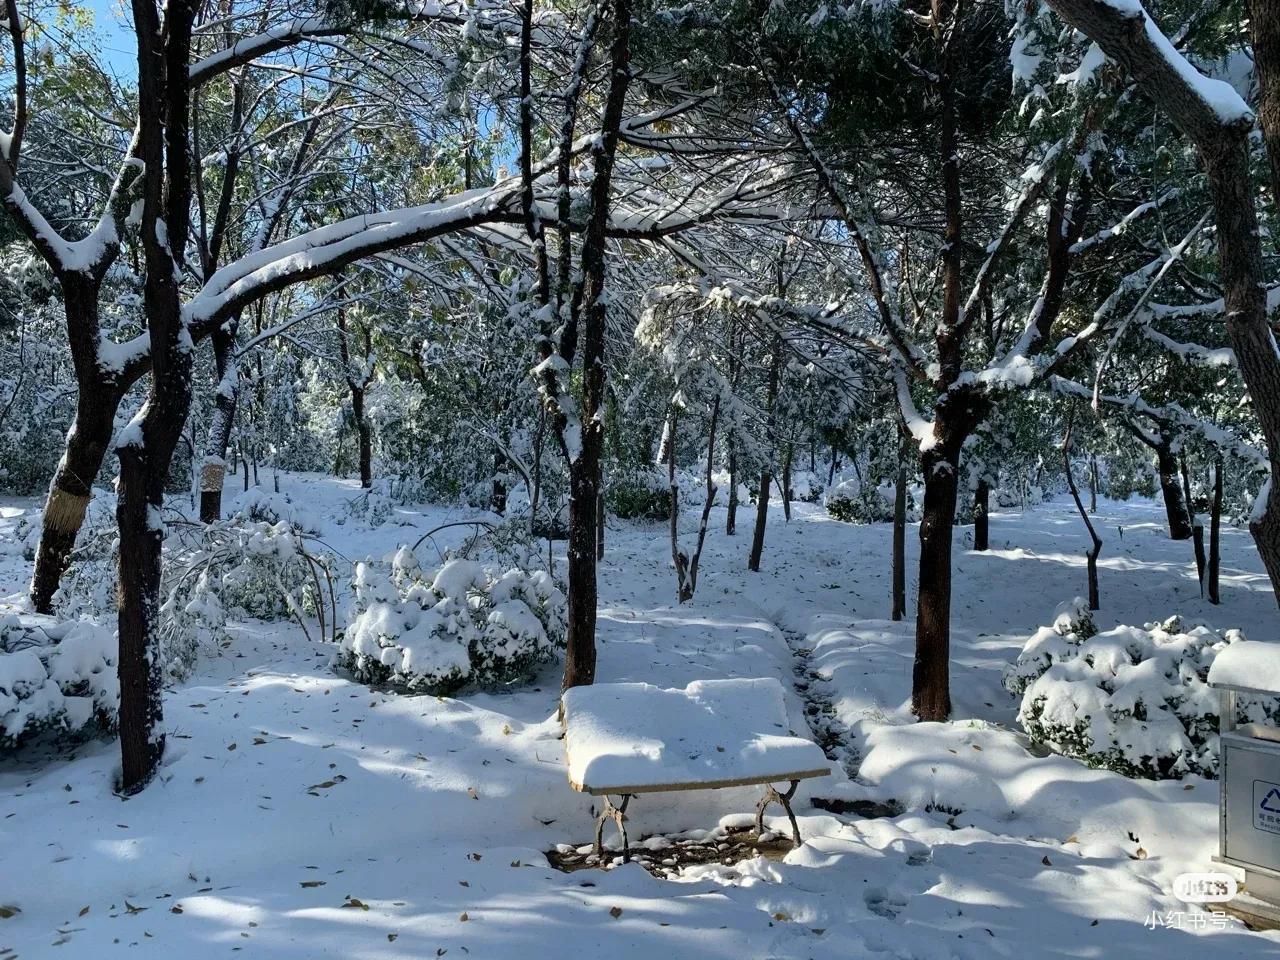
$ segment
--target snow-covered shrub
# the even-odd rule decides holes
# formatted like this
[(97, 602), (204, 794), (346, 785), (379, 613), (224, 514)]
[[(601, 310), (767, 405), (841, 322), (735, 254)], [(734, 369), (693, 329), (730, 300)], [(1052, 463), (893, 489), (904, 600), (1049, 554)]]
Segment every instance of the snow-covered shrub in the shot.
[(119, 688), (116, 667), (117, 644), (114, 630), (85, 621), (58, 622), (49, 617), (8, 615), (0, 617), (0, 749), (15, 747), (44, 731), (77, 738), (110, 731), (115, 726), (119, 700)]
[(665, 474), (656, 469), (642, 469), (631, 471), (611, 482), (606, 490), (606, 503), (608, 512), (621, 519), (663, 520), (669, 516), (671, 499), (669, 482)]
[[(332, 556), (309, 545), (305, 532), (286, 521), (247, 521), (243, 518), (265, 503), (288, 506), (273, 495), (251, 498), (231, 518), (207, 525), (178, 522), (169, 525), (165, 542), (165, 575), (158, 627), (158, 649), (166, 680), (179, 681), (189, 676), (201, 649), (212, 650), (226, 638), (226, 623), (232, 611), (263, 620), (294, 618), (309, 632), (304, 621), (315, 616), (320, 622), (321, 634), (327, 636), (333, 629)], [(93, 499), (69, 567), (54, 598), (54, 609), (62, 620), (89, 618), (104, 622), (115, 620), (118, 542), (113, 512), (114, 498), (102, 493)]]
[[(1214, 777), (1218, 758), (1218, 698), (1205, 681), (1216, 653), (1243, 637), (1237, 629), (1220, 633), (1202, 625), (1189, 626), (1177, 617), (1140, 627), (1120, 626), (1098, 634), (1077, 608), (1061, 612), (1051, 627), (1041, 627), (1028, 641), (1015, 663), (1005, 672), (1005, 687), (1022, 698), (1017, 720), (1031, 738), (1063, 754), (1130, 776), (1163, 779), (1193, 774)], [(1280, 713), (1273, 701), (1241, 700), (1241, 721), (1262, 721)]]
[[(854, 478), (837, 484), (826, 494), (825, 503), (828, 514), (835, 519), (843, 522), (864, 524), (893, 521), (894, 512), (895, 488), (888, 484), (877, 486), (862, 483)], [(911, 515), (911, 498), (908, 492), (908, 515)]]
[(308, 534), (318, 534), (319, 529), (309, 512), (299, 507), (288, 494), (272, 492), (254, 485), (237, 497), (231, 507), (229, 518), (246, 523), (263, 522), (273, 525), (283, 522)]
[[(118, 539), (115, 514), (116, 498), (111, 492), (95, 489), (88, 505), (83, 523), (77, 537), (70, 563), (53, 598), (54, 610), (60, 619), (71, 620), (84, 618), (103, 619), (114, 618), (116, 611), (116, 594)], [(32, 550), (40, 535), (39, 521), (33, 526)]]
[(1052, 625), (1040, 627), (1025, 644), (1017, 660), (1004, 671), (1003, 682), (1005, 688), (1015, 695), (1022, 695), (1028, 686), (1042, 675), (1057, 660), (1064, 659), (1064, 653), (1078, 648), (1080, 644), (1097, 634), (1097, 629), (1086, 600), (1077, 596), (1070, 601), (1059, 605), (1056, 611)]
[(386, 478), (381, 478), (374, 481), (372, 487), (346, 503), (345, 515), (337, 518), (339, 524), (343, 524), (348, 516), (362, 521), (371, 526), (379, 526), (394, 518), (397, 506), (397, 500), (392, 494), (392, 482)]
[(295, 619), (310, 634), (305, 621), (316, 616), (323, 636), (332, 624), (332, 557), (312, 544), (302, 529), (284, 520), (247, 522), (234, 518), (202, 526), (178, 556), (171, 559), (162, 616), (162, 635), (173, 636), (175, 648), (185, 641), (194, 650), (199, 644), (220, 641), (229, 611), (236, 611), (261, 620)]
[[(793, 499), (805, 502), (816, 503), (821, 499), (825, 486), (823, 479), (814, 471), (806, 470), (801, 470), (792, 472), (791, 484)], [(892, 496), (889, 501), (892, 505)]]
[(464, 558), (451, 558), (437, 569), (423, 570), (411, 550), (402, 546), (389, 564), (357, 563), (354, 580), (355, 598), (353, 614), (342, 636), (336, 664), (367, 684), (390, 686), (408, 692), (444, 695), (468, 683), (499, 686), (525, 677), (536, 663), (550, 659), (564, 641), (566, 600), (547, 572), (527, 566), (495, 567)]

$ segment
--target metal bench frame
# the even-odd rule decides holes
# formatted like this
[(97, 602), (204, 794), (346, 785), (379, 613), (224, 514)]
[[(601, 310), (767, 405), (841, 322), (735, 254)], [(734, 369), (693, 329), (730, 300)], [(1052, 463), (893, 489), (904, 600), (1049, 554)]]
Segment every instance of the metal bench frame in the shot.
[[(829, 770), (799, 772), (793, 779), (788, 777), (789, 789), (780, 793), (773, 785), (774, 781), (735, 781), (723, 783), (689, 784), (645, 788), (617, 789), (607, 792), (590, 790), (586, 791), (600, 798), (601, 804), (595, 823), (594, 854), (601, 859), (604, 855), (603, 835), (606, 823), (612, 820), (621, 841), (623, 862), (630, 863), (630, 854), (626, 811), (632, 799), (639, 793), (667, 792), (674, 790), (718, 789), (730, 786), (743, 786), (762, 782), (765, 791), (756, 805), (755, 825), (758, 836), (764, 833), (764, 817), (767, 807), (776, 803), (782, 807), (790, 822), (793, 845), (798, 848), (802, 842), (797, 820), (790, 802), (794, 796), (802, 779), (829, 774)], [(611, 794), (619, 796), (618, 804), (613, 801)]]

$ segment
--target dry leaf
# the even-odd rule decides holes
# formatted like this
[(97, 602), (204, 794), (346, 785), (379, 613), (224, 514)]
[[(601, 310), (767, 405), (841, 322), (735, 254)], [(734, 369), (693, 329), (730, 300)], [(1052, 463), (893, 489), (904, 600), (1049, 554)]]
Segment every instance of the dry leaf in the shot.
[(622, 908), (615, 906), (609, 910), (610, 916), (616, 919), (622, 915)]
[(369, 906), (357, 898), (352, 897), (348, 897), (346, 901), (341, 906), (344, 908), (355, 908), (367, 911), (369, 910)]
[(0, 905), (0, 919), (8, 919), (13, 917), (22, 912), (19, 908), (13, 905)]
[(460, 922), (466, 922), (470, 919), (466, 911), (464, 911), (459, 918)]
[(327, 882), (320, 880), (309, 880), (307, 881), (301, 881), (300, 886), (305, 889), (308, 888), (314, 888), (324, 886)]

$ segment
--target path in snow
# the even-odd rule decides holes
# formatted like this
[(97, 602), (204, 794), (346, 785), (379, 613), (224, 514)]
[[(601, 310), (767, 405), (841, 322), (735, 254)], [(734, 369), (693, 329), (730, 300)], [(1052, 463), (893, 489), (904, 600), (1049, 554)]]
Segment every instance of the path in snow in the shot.
[(805, 645), (805, 636), (782, 628), (782, 632), (795, 658), (793, 685), (804, 703), (804, 715), (814, 739), (829, 760), (839, 765), (850, 779), (856, 779), (859, 760), (858, 752), (850, 743), (849, 731), (838, 715), (834, 704), (829, 681), (811, 667), (812, 649)]

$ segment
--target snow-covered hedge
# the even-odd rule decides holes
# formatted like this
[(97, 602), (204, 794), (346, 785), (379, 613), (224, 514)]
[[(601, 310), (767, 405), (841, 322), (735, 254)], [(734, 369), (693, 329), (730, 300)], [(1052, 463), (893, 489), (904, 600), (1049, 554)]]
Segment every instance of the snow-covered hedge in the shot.
[(450, 559), (437, 569), (423, 571), (411, 550), (401, 547), (388, 566), (367, 561), (356, 565), (354, 614), (344, 630), (336, 665), (366, 683), (417, 693), (446, 694), (468, 683), (495, 686), (524, 678), (536, 663), (550, 659), (564, 642), (566, 601), (547, 572), (516, 566), (503, 570), (466, 559)]
[(48, 730), (63, 735), (86, 736), (111, 730), (115, 726), (119, 700), (119, 688), (116, 667), (117, 644), (113, 630), (85, 621), (57, 622), (51, 618), (9, 615), (0, 617), (0, 749), (16, 747), (34, 735)]
[[(1206, 684), (1208, 670), (1219, 651), (1242, 638), (1238, 629), (1220, 633), (1204, 625), (1188, 625), (1178, 617), (1140, 627), (1122, 625), (1098, 634), (1083, 602), (1078, 599), (1058, 613), (1053, 625), (1039, 628), (1003, 677), (1006, 689), (1022, 698), (1017, 720), (1033, 741), (1042, 742), (1058, 752), (1125, 775), (1157, 779), (1178, 778), (1188, 774), (1215, 777), (1218, 757), (1219, 697)], [(1241, 720), (1273, 719), (1278, 710), (1273, 702), (1245, 700), (1240, 703)]]

